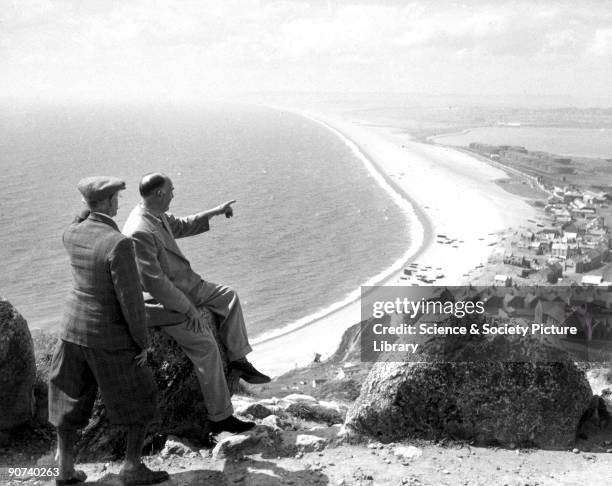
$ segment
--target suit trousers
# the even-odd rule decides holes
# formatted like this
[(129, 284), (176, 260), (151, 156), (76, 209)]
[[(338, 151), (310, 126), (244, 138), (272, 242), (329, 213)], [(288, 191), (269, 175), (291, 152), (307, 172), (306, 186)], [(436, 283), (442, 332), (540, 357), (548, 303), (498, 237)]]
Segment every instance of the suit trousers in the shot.
[[(222, 420), (233, 414), (233, 409), (221, 358), (217, 343), (211, 330), (206, 327), (201, 333), (195, 332), (187, 328), (187, 321), (180, 324), (162, 327), (163, 331), (172, 337), (179, 344), (193, 364), (204, 398), (204, 402), (207, 408), (209, 420), (216, 421)], [(217, 330), (219, 338), (226, 348), (228, 359), (232, 361), (245, 356), (253, 349), (249, 344), (240, 301), (235, 291), (229, 287), (208, 282), (202, 281), (194, 289), (189, 296), (196, 307), (204, 307), (220, 316)]]

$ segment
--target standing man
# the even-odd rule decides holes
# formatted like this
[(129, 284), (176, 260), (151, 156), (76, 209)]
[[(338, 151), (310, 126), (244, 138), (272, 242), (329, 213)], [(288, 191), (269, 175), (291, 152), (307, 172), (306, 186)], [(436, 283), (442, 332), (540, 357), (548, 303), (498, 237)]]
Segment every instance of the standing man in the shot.
[(77, 430), (86, 427), (99, 386), (110, 423), (127, 426), (127, 445), (125, 461), (120, 474), (125, 485), (161, 483), (170, 477), (165, 471), (151, 471), (141, 461), (141, 453), (148, 424), (158, 417), (157, 392), (151, 371), (146, 365), (148, 338), (143, 299), (131, 241), (120, 233), (113, 219), (118, 210), (118, 191), (125, 189), (124, 181), (111, 177), (90, 177), (80, 181), (77, 186), (89, 210), (87, 215), (74, 221), (64, 233), (63, 242), (69, 255), (73, 278), (73, 287), (66, 304), (60, 338), (53, 357), (49, 379), (49, 421), (57, 427), (59, 463), (58, 484), (75, 484), (86, 480), (85, 472), (74, 469), (74, 447), (77, 437)]
[(204, 321), (200, 308), (206, 307), (223, 318), (218, 328), (220, 339), (227, 350), (231, 371), (249, 383), (260, 384), (269, 382), (270, 378), (257, 370), (244, 358), (251, 350), (248, 339), (241, 306), (236, 292), (228, 287), (205, 281), (193, 271), (189, 262), (177, 245), (175, 238), (197, 235), (209, 230), (209, 221), (212, 217), (223, 214), (229, 217), (233, 215), (231, 205), (236, 201), (230, 201), (209, 210), (179, 219), (166, 213), (174, 196), (172, 180), (160, 172), (143, 176), (139, 187), (142, 201), (131, 213), (123, 229), (124, 234), (133, 239), (138, 269), (144, 289), (168, 310), (175, 311), (185, 315), (185, 320), (179, 324), (161, 327), (165, 332), (175, 339), (192, 362), (202, 390), (212, 431), (242, 432), (253, 427), (255, 423), (241, 421), (234, 416), (228, 388), (217, 343), (211, 331)]

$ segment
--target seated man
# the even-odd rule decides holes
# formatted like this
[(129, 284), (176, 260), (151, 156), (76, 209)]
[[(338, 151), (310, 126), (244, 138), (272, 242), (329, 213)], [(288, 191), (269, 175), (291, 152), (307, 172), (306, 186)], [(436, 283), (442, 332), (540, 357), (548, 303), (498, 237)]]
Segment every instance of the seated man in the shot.
[(140, 183), (141, 203), (130, 213), (122, 232), (133, 240), (139, 274), (144, 289), (167, 309), (184, 314), (186, 319), (178, 324), (161, 327), (165, 332), (176, 340), (192, 362), (204, 396), (212, 431), (240, 432), (253, 427), (254, 423), (241, 421), (234, 416), (229, 392), (217, 343), (198, 308), (205, 307), (222, 317), (217, 331), (221, 341), (227, 349), (231, 372), (252, 384), (268, 383), (270, 378), (256, 370), (244, 357), (252, 350), (249, 344), (241, 307), (237, 294), (231, 288), (205, 281), (192, 270), (189, 262), (177, 245), (175, 238), (197, 235), (209, 229), (209, 220), (216, 215), (225, 214), (227, 218), (233, 215), (231, 205), (236, 201), (230, 201), (210, 210), (179, 219), (166, 213), (174, 196), (172, 182), (165, 174), (153, 173), (144, 176)]

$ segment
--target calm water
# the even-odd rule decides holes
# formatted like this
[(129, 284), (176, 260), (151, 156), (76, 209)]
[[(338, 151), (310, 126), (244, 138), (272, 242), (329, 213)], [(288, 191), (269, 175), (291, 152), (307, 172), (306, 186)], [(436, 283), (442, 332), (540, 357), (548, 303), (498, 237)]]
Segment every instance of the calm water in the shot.
[(556, 154), (602, 158), (612, 158), (612, 129), (549, 128), (545, 127), (485, 127), (472, 129), (463, 133), (435, 137), (436, 142), (456, 146), (466, 146), (473, 142), (477, 142), (498, 145), (521, 145), (531, 151), (544, 151)]
[(228, 199), (237, 199), (234, 219), (213, 218), (210, 233), (182, 240), (178, 243), (205, 279), (235, 286), (242, 298), (251, 336), (282, 327), (338, 301), (397, 260), (406, 250), (409, 235), (404, 216), (378, 186), (341, 139), (322, 126), (294, 114), (256, 107), (213, 106), (197, 109), (111, 108), (105, 107), (4, 110), (0, 123), (0, 182), (2, 189), (0, 256), (2, 272), (0, 295), (12, 301), (33, 327), (57, 328), (70, 282), (70, 272), (61, 240), (62, 231), (81, 206), (75, 183), (82, 177), (94, 174), (116, 175), (125, 179), (129, 189), (122, 193), (117, 221), (120, 227), (138, 200), (137, 185), (142, 174), (158, 169), (172, 176), (176, 192), (171, 211), (178, 216), (209, 208)]

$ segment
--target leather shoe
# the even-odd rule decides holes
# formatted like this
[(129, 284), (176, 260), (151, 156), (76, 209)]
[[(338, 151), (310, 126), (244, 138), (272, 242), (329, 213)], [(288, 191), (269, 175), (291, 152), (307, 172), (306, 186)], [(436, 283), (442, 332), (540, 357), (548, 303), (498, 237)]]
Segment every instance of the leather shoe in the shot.
[(80, 483), (86, 481), (87, 477), (84, 471), (80, 470), (73, 470), (68, 478), (58, 479), (55, 480), (56, 486), (61, 486), (72, 485)]
[(210, 421), (210, 428), (212, 433), (215, 434), (225, 431), (233, 433), (237, 433), (246, 431), (252, 429), (256, 424), (253, 422), (247, 421), (243, 421), (237, 418), (233, 414), (225, 419), (218, 421)]
[(232, 373), (239, 378), (241, 378), (248, 383), (253, 384), (262, 384), (269, 383), (272, 379), (270, 377), (260, 372), (245, 358), (242, 358), (229, 363), (229, 367)]
[(131, 486), (155, 484), (165, 481), (169, 479), (169, 474), (165, 471), (154, 471), (149, 469), (145, 464), (141, 463), (134, 469), (128, 470), (122, 469), (119, 475), (122, 481), (123, 486)]

